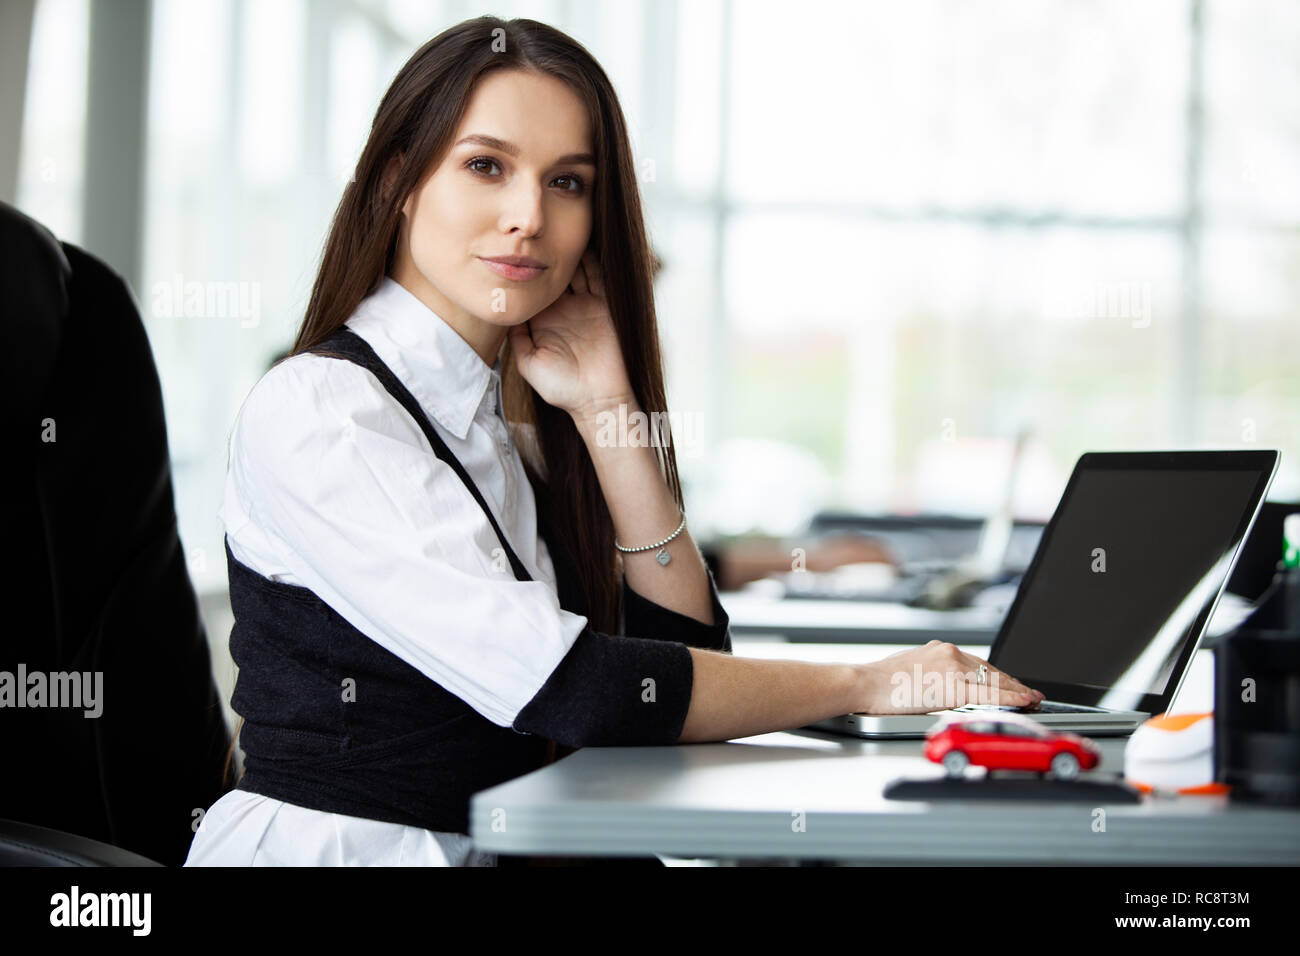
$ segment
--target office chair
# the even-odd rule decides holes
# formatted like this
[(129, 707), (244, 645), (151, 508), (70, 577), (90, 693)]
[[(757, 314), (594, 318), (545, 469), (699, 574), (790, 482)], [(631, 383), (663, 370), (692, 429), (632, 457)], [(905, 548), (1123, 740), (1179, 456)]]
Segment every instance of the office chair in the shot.
[(82, 836), (11, 820), (0, 819), (0, 867), (158, 867), (163, 864), (121, 848)]
[(10, 551), (4, 631), (0, 639), (0, 671), (74, 675), (102, 675), (100, 714), (69, 706), (0, 706), (0, 759), (5, 780), (0, 789), (0, 859), (73, 858), (126, 866), (143, 858), (180, 866), (188, 853), (196, 811), (208, 807), (233, 785), (221, 775), (230, 736), (213, 678), (205, 632), (178, 535), (160, 383), (139, 311), (125, 282), (99, 259), (56, 237), (13, 207), (0, 202), (0, 302), (4, 303), (3, 386), (12, 392), (4, 404), (6, 479), (15, 486), (6, 500), (4, 545)]

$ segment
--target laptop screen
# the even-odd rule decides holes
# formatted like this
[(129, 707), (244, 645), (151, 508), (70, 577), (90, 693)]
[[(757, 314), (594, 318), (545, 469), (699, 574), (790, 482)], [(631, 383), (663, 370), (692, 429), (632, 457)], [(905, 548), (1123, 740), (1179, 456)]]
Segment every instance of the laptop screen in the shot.
[(1115, 467), (1115, 463), (1140, 461), (1142, 454), (1087, 455), (1077, 467), (997, 639), (996, 667), (1028, 684), (1069, 685), (1080, 692), (1056, 698), (1118, 708), (1140, 708), (1145, 696), (1172, 693), (1186, 663), (1183, 653), (1200, 632), (1228, 574), (1237, 549), (1272, 473), (1273, 457), (1243, 452), (1234, 462), (1249, 461), (1256, 467), (1168, 467), (1179, 454), (1205, 462), (1213, 453), (1176, 453), (1152, 456), (1162, 467)]

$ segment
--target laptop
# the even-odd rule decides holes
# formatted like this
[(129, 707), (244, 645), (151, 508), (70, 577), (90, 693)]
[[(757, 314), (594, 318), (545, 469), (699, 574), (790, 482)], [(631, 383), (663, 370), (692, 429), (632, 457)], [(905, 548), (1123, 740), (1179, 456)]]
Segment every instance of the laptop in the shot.
[(1244, 451), (1128, 452), (1086, 453), (1078, 461), (989, 652), (990, 666), (1047, 695), (1036, 707), (1017, 707), (974, 703), (924, 714), (898, 715), (845, 714), (808, 726), (870, 739), (921, 738), (934, 723), (956, 713), (1009, 710), (1023, 713), (1052, 729), (1101, 736), (1129, 734), (1152, 715), (1168, 712), (1276, 471), (1279, 457), (1276, 450)]

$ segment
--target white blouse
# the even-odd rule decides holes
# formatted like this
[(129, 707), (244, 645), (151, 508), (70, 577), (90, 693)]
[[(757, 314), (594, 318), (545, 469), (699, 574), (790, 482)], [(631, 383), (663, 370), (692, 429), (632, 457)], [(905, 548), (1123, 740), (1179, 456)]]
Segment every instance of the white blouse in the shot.
[[(290, 357), (266, 373), (243, 402), (232, 435), (222, 517), (231, 552), (241, 562), (269, 579), (308, 588), (363, 633), (456, 695), (492, 722), (507, 728), (552, 674), (588, 621), (560, 607), (553, 564), (536, 527), (536, 503), (514, 439), (532, 449), (531, 432), (513, 434), (501, 407), (500, 361), (490, 368), (457, 332), (399, 283), (387, 276), (347, 321), (409, 389), (479, 489), (533, 581), (516, 580), (491, 525), (458, 475), (434, 456), (423, 433), (370, 372), (353, 363), (307, 353)], [(476, 852), (467, 836), (313, 810), (242, 790), (231, 790), (207, 809), (184, 865), (495, 865), (495, 856)], [(475, 624), (484, 620), (501, 622), (489, 630)], [(429, 628), (434, 615), (444, 626)]]

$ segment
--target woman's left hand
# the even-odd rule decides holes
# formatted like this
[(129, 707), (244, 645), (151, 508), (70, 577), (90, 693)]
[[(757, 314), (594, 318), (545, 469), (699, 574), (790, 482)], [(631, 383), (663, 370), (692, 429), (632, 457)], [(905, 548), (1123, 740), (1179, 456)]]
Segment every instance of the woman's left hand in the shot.
[(590, 249), (583, 255), (570, 284), (573, 292), (565, 292), (528, 322), (511, 328), (509, 335), (515, 363), (521, 374), (547, 403), (565, 410), (577, 420), (590, 419), (603, 410), (616, 409), (620, 403), (633, 404), (634, 398), (617, 336), (604, 294), (603, 276), (595, 255)]

